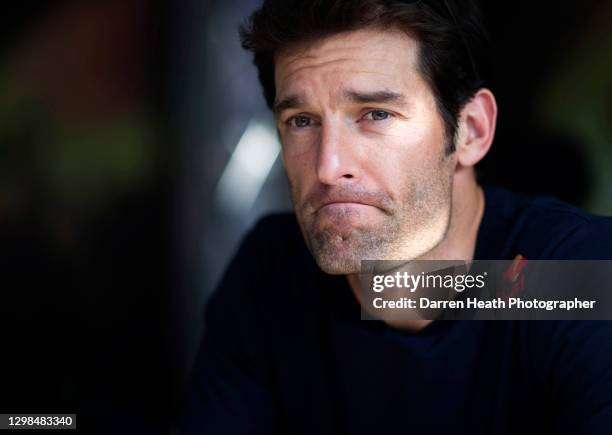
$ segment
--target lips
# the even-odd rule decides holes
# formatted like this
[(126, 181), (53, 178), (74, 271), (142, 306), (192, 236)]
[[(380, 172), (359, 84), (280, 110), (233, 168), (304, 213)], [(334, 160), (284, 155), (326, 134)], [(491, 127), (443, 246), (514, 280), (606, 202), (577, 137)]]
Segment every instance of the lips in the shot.
[(388, 197), (382, 193), (378, 192), (371, 192), (359, 189), (359, 190), (335, 187), (331, 189), (322, 188), (314, 192), (306, 199), (305, 204), (310, 213), (316, 213), (325, 207), (334, 208), (354, 208), (364, 206), (374, 207), (384, 211), (388, 209), (390, 205), (390, 201)]
[(338, 201), (334, 202), (329, 202), (321, 206), (317, 211), (317, 212), (325, 210), (330, 210), (328, 211), (337, 210), (344, 210), (349, 211), (347, 210), (355, 209), (361, 207), (374, 207), (373, 205), (360, 202), (350, 201)]
[(356, 195), (351, 195), (335, 196), (329, 195), (313, 203), (314, 207), (313, 208), (315, 212), (327, 206), (367, 206), (378, 207), (377, 202), (370, 198), (366, 198), (363, 194), (358, 196)]

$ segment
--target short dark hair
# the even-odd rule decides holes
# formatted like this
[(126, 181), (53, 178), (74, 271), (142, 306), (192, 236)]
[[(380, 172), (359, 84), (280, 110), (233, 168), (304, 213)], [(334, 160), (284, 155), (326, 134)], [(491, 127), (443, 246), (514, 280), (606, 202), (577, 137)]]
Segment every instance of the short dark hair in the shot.
[(246, 49), (252, 51), (267, 105), (272, 108), (275, 100), (274, 65), (275, 56), (292, 44), (316, 40), (342, 32), (362, 29), (369, 27), (396, 28), (416, 37), (419, 49), (418, 68), (434, 94), (438, 110), (444, 122), (448, 145), (447, 153), (454, 152), (459, 113), (463, 107), (485, 83), (483, 70), (486, 57), (487, 39), (481, 13), (475, 0), (424, 0), (410, 1), (388, 0), (265, 0), (260, 8), (253, 13), (245, 24), (240, 27), (241, 45)]

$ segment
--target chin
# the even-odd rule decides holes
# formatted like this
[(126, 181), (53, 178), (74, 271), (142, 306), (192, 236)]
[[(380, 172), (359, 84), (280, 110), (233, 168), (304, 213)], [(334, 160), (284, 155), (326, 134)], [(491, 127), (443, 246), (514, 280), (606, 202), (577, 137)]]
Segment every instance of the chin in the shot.
[(385, 245), (385, 241), (376, 236), (380, 231), (372, 230), (365, 231), (361, 228), (350, 227), (340, 230), (334, 227), (316, 228), (311, 228), (303, 233), (307, 246), (320, 269), (326, 273), (336, 275), (356, 274), (361, 272), (361, 261), (365, 259), (380, 258), (380, 247)]
[(323, 255), (315, 255), (315, 260), (320, 269), (327, 274), (336, 275), (342, 275), (357, 274), (361, 272), (361, 260), (357, 260), (353, 258), (346, 258)]
[(310, 251), (318, 265), (325, 273), (337, 275), (342, 273), (343, 275), (361, 273), (361, 260), (372, 258), (373, 255), (371, 251), (359, 246), (355, 246), (355, 239), (350, 237), (344, 238), (340, 235), (336, 235), (331, 238), (328, 232), (322, 237), (318, 237), (311, 240), (310, 247)]

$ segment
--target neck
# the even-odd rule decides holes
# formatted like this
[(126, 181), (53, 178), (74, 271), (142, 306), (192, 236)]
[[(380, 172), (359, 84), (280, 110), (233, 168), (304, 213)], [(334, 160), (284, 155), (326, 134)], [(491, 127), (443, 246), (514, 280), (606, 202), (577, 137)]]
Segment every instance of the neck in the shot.
[[(449, 228), (445, 236), (439, 244), (419, 258), (426, 260), (462, 260), (468, 262), (473, 260), (478, 232), (484, 210), (484, 194), (481, 187), (477, 183), (472, 169), (463, 168), (463, 170), (456, 173), (453, 179), (453, 187), (451, 213)], [(417, 331), (428, 325), (433, 320), (411, 320), (398, 322), (386, 322), (391, 326), (412, 331)], [(359, 302), (361, 292), (358, 275), (346, 275), (353, 293)]]

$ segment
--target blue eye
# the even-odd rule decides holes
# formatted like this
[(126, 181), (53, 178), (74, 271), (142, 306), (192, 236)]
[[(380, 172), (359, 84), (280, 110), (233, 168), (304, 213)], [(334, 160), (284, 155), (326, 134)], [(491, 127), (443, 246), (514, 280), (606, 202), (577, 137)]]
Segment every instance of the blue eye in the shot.
[(311, 118), (302, 115), (298, 115), (293, 117), (289, 120), (290, 125), (298, 128), (302, 128), (310, 126), (312, 122)]
[(371, 120), (378, 121), (384, 120), (389, 118), (391, 115), (390, 113), (382, 110), (372, 110), (366, 114), (366, 117)]

